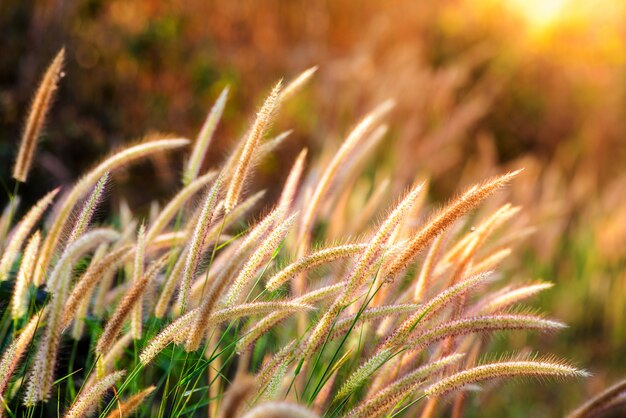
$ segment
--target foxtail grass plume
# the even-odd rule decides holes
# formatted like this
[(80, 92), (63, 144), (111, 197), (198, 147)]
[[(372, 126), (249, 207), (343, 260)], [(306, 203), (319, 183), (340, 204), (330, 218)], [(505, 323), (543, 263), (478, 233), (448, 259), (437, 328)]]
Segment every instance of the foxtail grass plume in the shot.
[[(139, 229), (137, 236), (137, 242), (133, 267), (132, 283), (136, 283), (141, 280), (144, 274), (144, 263), (146, 248), (146, 231), (145, 224), (142, 224)], [(141, 298), (140, 296), (138, 301), (133, 308), (131, 315), (131, 333), (136, 340), (141, 339), (142, 333), (143, 311), (143, 306)]]
[(278, 104), (280, 91), (282, 86), (282, 81), (279, 81), (272, 91), (259, 111), (252, 127), (249, 132), (240, 155), (238, 163), (232, 174), (225, 200), (224, 207), (226, 214), (233, 210), (239, 200), (242, 189), (246, 181), (248, 173), (259, 143), (269, 127), (275, 110)]
[(308, 151), (305, 147), (299, 154), (291, 169), (284, 186), (279, 199), (278, 206), (290, 209), (293, 204), (304, 168), (306, 156), (307, 156)]
[(94, 385), (79, 394), (71, 407), (65, 414), (65, 418), (81, 418), (87, 415), (90, 409), (98, 404), (107, 390), (108, 390), (120, 380), (125, 375), (125, 371), (118, 371), (110, 374), (97, 381)]
[(33, 99), (22, 138), (17, 158), (13, 170), (13, 178), (20, 182), (26, 182), (33, 160), (38, 140), (48, 112), (52, 103), (60, 79), (63, 75), (63, 66), (65, 55), (65, 51), (63, 47), (57, 54), (48, 68), (41, 82)]
[(29, 286), (32, 282), (32, 278), (37, 254), (39, 248), (41, 236), (40, 232), (36, 231), (29, 240), (24, 251), (15, 283), (11, 305), (12, 307), (12, 316), (15, 321), (26, 314), (28, 301), (28, 292)]
[(208, 149), (214, 135), (216, 129), (225, 107), (229, 91), (229, 87), (225, 87), (222, 91), (211, 109), (197, 138), (187, 164), (183, 178), (184, 185), (187, 185), (197, 178), (199, 172)]
[(229, 306), (238, 302), (242, 293), (247, 287), (247, 285), (259, 267), (271, 257), (285, 237), (294, 222), (297, 214), (293, 214), (280, 224), (275, 227), (252, 255), (239, 274), (235, 279), (226, 297), (225, 305)]
[(545, 360), (519, 361), (505, 361), (481, 365), (468, 369), (464, 370), (442, 379), (424, 389), (424, 394), (429, 397), (438, 396), (442, 396), (453, 391), (458, 390), (467, 385), (476, 383), (487, 380), (520, 376), (535, 377), (554, 377), (558, 378), (573, 377), (585, 377), (589, 375), (586, 371), (575, 368), (564, 362), (549, 358)]
[(296, 404), (285, 402), (267, 402), (254, 407), (246, 413), (244, 414), (242, 418), (269, 418), (267, 417), (276, 418), (319, 418), (316, 414), (304, 407)]
[(132, 286), (125, 295), (108, 321), (105, 328), (96, 345), (96, 352), (103, 356), (108, 350), (114, 343), (121, 329), (124, 322), (138, 302), (139, 303), (148, 283), (152, 280), (163, 266), (167, 258), (163, 257), (153, 262), (147, 272), (138, 280), (133, 282)]
[(202, 253), (208, 230), (215, 216), (215, 207), (221, 187), (221, 176), (219, 176), (212, 187), (207, 193), (204, 202), (200, 216), (195, 226), (187, 254), (179, 295), (179, 299), (181, 302), (181, 312), (185, 311), (192, 281), (195, 275)]

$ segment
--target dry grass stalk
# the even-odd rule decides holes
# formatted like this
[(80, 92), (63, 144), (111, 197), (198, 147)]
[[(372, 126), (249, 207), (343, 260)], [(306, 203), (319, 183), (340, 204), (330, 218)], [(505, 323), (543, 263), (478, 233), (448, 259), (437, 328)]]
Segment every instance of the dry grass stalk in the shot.
[(26, 182), (33, 160), (38, 139), (55, 94), (58, 87), (58, 83), (63, 74), (62, 68), (65, 56), (65, 50), (61, 48), (46, 71), (34, 97), (27, 119), (18, 154), (13, 171), (13, 178), (20, 182)]

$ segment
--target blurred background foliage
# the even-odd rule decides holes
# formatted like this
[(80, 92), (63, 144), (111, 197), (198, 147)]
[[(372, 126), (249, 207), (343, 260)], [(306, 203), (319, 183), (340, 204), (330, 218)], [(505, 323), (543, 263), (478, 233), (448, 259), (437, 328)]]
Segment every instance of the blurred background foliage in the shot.
[[(45, 131), (31, 180), (23, 189), (22, 209), (55, 185), (69, 183), (111, 149), (159, 130), (193, 138), (222, 87), (230, 85), (231, 95), (206, 165), (223, 158), (241, 135), (263, 96), (279, 77), (291, 78), (312, 64), (320, 66), (313, 83), (284, 107), (273, 131), (294, 129), (288, 141), (259, 167), (258, 188), (282, 182), (296, 154), (305, 145), (315, 155), (334, 149), (353, 123), (375, 105), (390, 97), (397, 101), (385, 143), (375, 154), (377, 165), (367, 170), (371, 176), (392, 178), (390, 197), (396, 195), (416, 177), (429, 178), (432, 202), (440, 202), (461, 187), (509, 168), (526, 167), (524, 175), (511, 188), (514, 203), (524, 205), (523, 222), (534, 229), (505, 267), (507, 274), (555, 281), (558, 285), (542, 299), (542, 308), (571, 325), (559, 335), (534, 337), (538, 349), (568, 357), (595, 375), (584, 382), (545, 386), (507, 385), (495, 392), (491, 391), (473, 401), (471, 412), (481, 416), (528, 416), (528, 405), (540, 405), (532, 416), (556, 416), (626, 374), (626, 58), (626, 3), (622, 0), (447, 0), (225, 1), (90, 0), (73, 2), (59, 0), (1, 1), (2, 52), (0, 56), (0, 179), (8, 179), (29, 101), (46, 66), (61, 46), (67, 48), (66, 74)], [(117, 174), (111, 204), (118, 205), (118, 195), (126, 195), (133, 210), (147, 211), (154, 196), (168, 196), (177, 188), (181, 162), (174, 157), (159, 157), (129, 173)], [(497, 344), (516, 345), (508, 339)]]

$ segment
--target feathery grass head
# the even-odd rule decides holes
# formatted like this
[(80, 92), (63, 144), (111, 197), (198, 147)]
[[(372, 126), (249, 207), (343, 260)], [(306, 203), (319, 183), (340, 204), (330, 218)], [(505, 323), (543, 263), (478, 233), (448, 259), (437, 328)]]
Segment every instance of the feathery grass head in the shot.
[(240, 155), (238, 163), (231, 178), (224, 204), (224, 208), (227, 213), (233, 210), (237, 203), (240, 197), (241, 191), (246, 181), (248, 173), (259, 143), (269, 127), (275, 111), (279, 102), (279, 96), (283, 81), (279, 81), (270, 94), (257, 114), (257, 117), (249, 132)]
[(110, 374), (97, 381), (94, 385), (87, 389), (79, 395), (69, 410), (65, 414), (65, 418), (80, 418), (86, 416), (91, 408), (98, 404), (107, 390), (108, 390), (114, 385), (125, 375), (125, 371), (118, 371)]
[(29, 240), (24, 251), (18, 272), (13, 293), (12, 304), (12, 316), (15, 321), (26, 314), (28, 299), (28, 288), (32, 281), (32, 277), (35, 265), (37, 253), (39, 249), (41, 236), (40, 231), (36, 231)]
[(319, 418), (316, 414), (304, 407), (296, 404), (285, 402), (268, 402), (256, 406), (246, 413), (242, 418)]
[(58, 87), (58, 83), (63, 74), (62, 68), (65, 56), (65, 51), (63, 47), (57, 54), (46, 71), (33, 100), (26, 123), (17, 158), (13, 170), (13, 178), (20, 182), (26, 182), (33, 160), (38, 139), (54, 97), (55, 92)]
[(183, 183), (187, 185), (197, 178), (199, 172), (207, 151), (225, 107), (229, 91), (229, 87), (225, 87), (211, 109), (197, 138), (187, 164), (183, 178)]
[(424, 389), (424, 394), (429, 397), (436, 396), (442, 396), (453, 391), (458, 390), (470, 384), (477, 383), (486, 380), (515, 377), (519, 376), (534, 377), (554, 377), (558, 378), (573, 377), (583, 377), (588, 376), (587, 372), (573, 367), (565, 362), (550, 358), (544, 360), (512, 361), (507, 361), (484, 364), (467, 369), (446, 377), (436, 382)]

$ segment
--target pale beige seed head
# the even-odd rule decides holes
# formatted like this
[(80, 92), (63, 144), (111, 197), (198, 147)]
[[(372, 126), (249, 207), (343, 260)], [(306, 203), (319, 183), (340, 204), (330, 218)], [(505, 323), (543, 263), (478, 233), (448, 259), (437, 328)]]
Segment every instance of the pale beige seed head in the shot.
[(409, 336), (416, 328), (420, 322), (422, 323), (439, 312), (442, 309), (447, 306), (459, 297), (468, 292), (489, 278), (490, 272), (480, 274), (476, 275), (462, 281), (444, 290), (424, 304), (413, 314), (403, 321), (385, 341), (382, 347), (397, 347), (402, 341), (406, 340)]
[(209, 229), (216, 215), (215, 209), (221, 188), (222, 178), (222, 174), (219, 175), (211, 189), (207, 192), (200, 215), (195, 226), (187, 252), (179, 294), (179, 299), (181, 302), (181, 311), (185, 311), (192, 282), (196, 272), (203, 251), (206, 238)]
[(315, 413), (303, 406), (286, 402), (267, 402), (254, 407), (245, 414), (244, 414), (242, 418), (320, 418)]
[[(270, 330), (274, 326), (291, 315), (290, 311), (284, 311), (280, 312), (274, 312), (259, 320), (250, 321), (248, 327), (241, 333), (242, 337), (237, 341), (236, 351), (242, 353), (247, 349), (259, 338)], [(336, 284), (330, 285), (310, 292), (297, 298), (292, 300), (292, 302), (307, 304), (311, 304), (338, 294), (345, 286), (346, 282), (341, 282)]]
[(554, 283), (536, 283), (525, 286), (519, 287), (498, 295), (482, 304), (479, 305), (481, 312), (487, 313), (500, 311), (525, 299), (526, 299), (554, 286)]
[(184, 340), (187, 336), (187, 332), (191, 323), (196, 317), (198, 313), (198, 309), (194, 309), (178, 318), (166, 327), (156, 336), (150, 341), (140, 354), (139, 358), (142, 365), (144, 366), (148, 364), (166, 347), (171, 343), (177, 340)]
[(87, 252), (106, 242), (112, 242), (120, 238), (118, 231), (106, 228), (98, 228), (90, 231), (84, 234), (66, 248), (50, 275), (46, 284), (49, 291), (54, 292), (62, 285), (64, 286), (65, 281), (69, 280), (69, 269), (74, 262)]
[(140, 300), (148, 285), (163, 266), (167, 259), (167, 255), (153, 262), (147, 272), (138, 280), (134, 282), (131, 287), (124, 296), (108, 321), (96, 345), (96, 352), (103, 356), (115, 342), (124, 322), (134, 307)]
[(125, 371), (118, 371), (110, 374), (97, 381), (94, 385), (85, 391), (80, 393), (69, 410), (65, 414), (65, 418), (81, 418), (85, 416), (92, 407), (98, 404), (105, 393), (125, 375)]
[(113, 272), (117, 266), (128, 254), (130, 249), (127, 245), (113, 251), (105, 256), (100, 260), (90, 265), (89, 269), (79, 278), (68, 298), (65, 307), (63, 325), (64, 329), (68, 325), (71, 320), (74, 319), (79, 307), (97, 284)]
[(346, 417), (355, 418), (365, 418), (377, 416), (383, 416), (400, 401), (404, 398), (416, 390), (430, 376), (443, 368), (460, 361), (465, 355), (458, 352), (422, 366), (398, 379), (379, 392), (374, 396), (365, 400), (355, 408), (348, 413)]
[(102, 197), (106, 185), (110, 176), (107, 171), (98, 181), (92, 193), (83, 206), (65, 246), (69, 245), (79, 238), (87, 229)]
[(294, 202), (297, 191), (304, 168), (306, 156), (308, 152), (306, 148), (301, 151), (291, 169), (280, 196), (278, 206), (286, 208), (286, 210), (290, 210)]
[(325, 170), (316, 186), (310, 199), (308, 199), (307, 209), (303, 214), (300, 228), (301, 246), (298, 256), (303, 256), (308, 250), (309, 234), (314, 222), (321, 203), (328, 191), (336, 175), (340, 168), (352, 154), (357, 147), (367, 136), (380, 120), (385, 115), (392, 109), (394, 105), (393, 101), (386, 101), (377, 107), (362, 119), (350, 133)]
[(424, 394), (429, 397), (440, 396), (459, 389), (469, 384), (477, 383), (486, 380), (501, 378), (506, 378), (519, 376), (538, 377), (555, 377), (559, 378), (568, 377), (583, 377), (588, 376), (587, 372), (575, 368), (564, 362), (549, 359), (544, 361), (539, 360), (531, 361), (511, 361), (499, 362), (477, 366), (454, 374), (444, 378), (429, 386), (424, 390)]
[(183, 178), (183, 183), (187, 185), (197, 178), (207, 151), (209, 147), (220, 119), (223, 113), (226, 103), (229, 91), (228, 85), (222, 91), (220, 95), (211, 109), (197, 138), (187, 164)]
[(348, 280), (348, 285), (343, 297), (342, 303), (346, 304), (365, 281), (367, 279), (366, 274), (379, 257), (393, 232), (403, 219), (405, 215), (412, 206), (422, 189), (424, 184), (420, 183), (411, 189), (380, 226), (357, 262), (357, 264)]
[(300, 74), (286, 85), (279, 97), (279, 101), (281, 104), (288, 100), (296, 94), (312, 77), (318, 69), (318, 66), (314, 66), (307, 69)]
[(268, 280), (265, 287), (270, 291), (274, 291), (290, 279), (301, 273), (314, 267), (334, 261), (341, 258), (353, 256), (366, 249), (367, 244), (346, 244), (319, 250), (309, 255), (299, 259), (282, 269)]
[(259, 143), (269, 127), (279, 101), (279, 96), (283, 81), (279, 81), (270, 94), (257, 114), (257, 117), (249, 133), (236, 166), (229, 185), (225, 200), (224, 208), (227, 213), (233, 210), (237, 203), (246, 180), (248, 173)]
[(35, 95), (27, 119), (18, 154), (13, 171), (13, 178), (20, 182), (26, 182), (34, 156), (37, 143), (48, 112), (59, 84), (58, 83), (63, 74), (62, 70), (65, 54), (64, 48), (59, 51), (46, 71)]
[(546, 319), (531, 315), (514, 315), (501, 314), (497, 315), (486, 315), (464, 318), (444, 323), (433, 327), (423, 332), (406, 342), (404, 346), (411, 350), (416, 349), (423, 349), (435, 342), (451, 337), (456, 337), (469, 334), (499, 331), (522, 330), (550, 331), (565, 328), (564, 324), (560, 322)]
[[(132, 282), (136, 283), (141, 280), (144, 274), (144, 263), (146, 248), (146, 231), (145, 224), (142, 224), (139, 229), (137, 236), (137, 242), (133, 267), (133, 273)], [(131, 333), (135, 340), (141, 339), (142, 334), (143, 308), (142, 297), (140, 296), (131, 313)]]
[(444, 236), (444, 234), (440, 234), (435, 238), (427, 255), (422, 265), (415, 287), (413, 300), (416, 302), (421, 302), (429, 288), (429, 282), (434, 269), (437, 262)]
[(267, 261), (278, 247), (295, 221), (297, 214), (292, 215), (275, 227), (261, 243), (256, 251), (254, 251), (234, 281), (225, 299), (225, 305), (231, 306), (239, 301), (243, 292), (246, 290), (255, 273), (261, 265)]
[(18, 272), (12, 297), (12, 316), (15, 321), (26, 314), (28, 302), (28, 290), (31, 283), (37, 255), (39, 248), (41, 236), (40, 231), (36, 231), (29, 240), (24, 251)]

